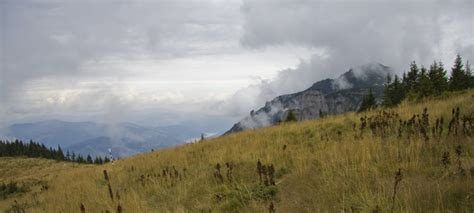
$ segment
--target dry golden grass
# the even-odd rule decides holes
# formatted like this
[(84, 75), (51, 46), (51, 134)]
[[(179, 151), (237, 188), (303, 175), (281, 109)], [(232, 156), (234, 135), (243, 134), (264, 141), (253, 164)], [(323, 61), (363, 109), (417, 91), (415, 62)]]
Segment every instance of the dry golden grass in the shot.
[[(87, 212), (116, 212), (119, 203), (124, 212), (210, 212), (268, 212), (269, 204), (273, 202), (277, 212), (301, 212), (372, 211), (389, 212), (393, 206), (395, 212), (472, 212), (474, 208), (474, 174), (470, 173), (474, 166), (474, 138), (465, 135), (455, 136), (443, 136), (440, 140), (432, 137), (427, 141), (420, 137), (398, 138), (395, 133), (385, 137), (373, 136), (368, 129), (359, 140), (354, 137), (360, 131), (351, 129), (353, 123), (359, 124), (359, 117), (364, 114), (347, 113), (342, 115), (243, 132), (197, 143), (184, 145), (122, 159), (110, 164), (98, 166), (88, 166), (33, 159), (0, 159), (0, 182), (14, 181), (31, 184), (32, 190), (0, 201), (0, 208), (6, 210), (12, 207), (13, 199), (28, 212), (79, 212), (82, 202)], [(452, 107), (461, 107), (461, 115), (474, 113), (474, 89), (418, 103), (405, 103), (394, 109), (404, 121), (414, 114), (421, 114), (424, 107), (428, 108), (431, 125), (440, 116), (445, 117), (445, 134)], [(276, 186), (261, 186), (256, 168), (258, 159), (264, 164), (274, 164), (276, 172)], [(462, 177), (457, 169), (455, 149), (460, 144), (462, 148), (461, 162), (466, 174)], [(403, 175), (393, 202), (395, 173), (400, 167)], [(226, 176), (225, 162), (231, 162), (236, 166), (233, 170), (233, 181), (229, 182)], [(215, 166), (218, 162), (222, 166), (221, 172), (224, 177), (224, 184), (214, 178)], [(161, 176), (167, 166), (171, 171), (174, 166), (180, 176), (173, 178)], [(448, 151), (451, 155), (451, 164), (446, 169), (442, 163), (442, 154)], [(107, 169), (114, 198), (110, 198), (107, 182), (102, 171)], [(33, 183), (48, 183), (49, 190), (38, 192)]]

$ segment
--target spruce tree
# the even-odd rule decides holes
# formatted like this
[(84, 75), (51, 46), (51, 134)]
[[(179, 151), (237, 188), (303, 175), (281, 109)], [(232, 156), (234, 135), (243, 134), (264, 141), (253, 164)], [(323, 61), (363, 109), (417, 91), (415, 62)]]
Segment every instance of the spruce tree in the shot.
[(285, 122), (294, 122), (298, 121), (297, 117), (294, 111), (295, 110), (289, 110), (288, 114), (285, 120)]
[(398, 76), (395, 75), (395, 79), (393, 83), (392, 84), (391, 76), (389, 75), (387, 75), (386, 84), (385, 82), (384, 89), (383, 106), (388, 107), (394, 106), (398, 104), (396, 100), (397, 93), (400, 86), (401, 86), (399, 81), (398, 80)]
[(395, 106), (401, 103), (405, 97), (406, 94), (405, 93), (402, 83), (399, 79), (398, 76), (395, 76), (392, 86), (393, 93), (392, 96), (392, 105)]
[(56, 153), (55, 159), (58, 160), (64, 160), (65, 158), (64, 154), (60, 146), (58, 144), (58, 149)]
[(419, 98), (421, 98), (429, 96), (433, 94), (433, 88), (432, 81), (431, 83), (429, 76), (428, 78), (428, 73), (425, 67), (422, 67), (418, 78), (419, 78), (419, 87), (418, 91), (415, 91), (417, 94)]
[(365, 96), (364, 97), (362, 101), (361, 105), (358, 111), (359, 112), (367, 111), (368, 110), (372, 109), (376, 107), (376, 101), (374, 96), (372, 92), (372, 89), (369, 89), (369, 93)]
[(402, 84), (405, 94), (408, 90), (408, 81), (406, 73), (404, 72), (402, 75)]
[(448, 84), (446, 74), (446, 72), (443, 66), (442, 62), (437, 63), (439, 62), (434, 61), (432, 65), (430, 67), (428, 74), (429, 80), (431, 81), (432, 85), (432, 92), (434, 95), (438, 95), (447, 90)]
[(392, 98), (393, 100), (392, 93), (392, 88), (391, 90), (392, 85), (391, 80), (391, 76), (389, 75), (387, 75), (386, 79), (386, 83), (384, 85), (384, 92), (383, 105), (386, 106), (391, 106), (392, 104)]
[(81, 163), (85, 163), (85, 161), (83, 157), (81, 156), (83, 155), (78, 154), (78, 156), (76, 158), (76, 162)]
[(407, 92), (413, 91), (417, 91), (418, 90), (419, 76), (419, 70), (417, 65), (415, 61), (413, 61), (410, 65), (410, 69), (407, 74), (406, 79)]
[(466, 72), (465, 72), (461, 56), (458, 54), (456, 57), (454, 64), (451, 71), (451, 75), (449, 81), (449, 89), (452, 91), (462, 90), (468, 88), (469, 86), (469, 78), (470, 78)]
[(87, 163), (92, 164), (93, 162), (92, 157), (89, 155), (87, 155), (86, 161)]

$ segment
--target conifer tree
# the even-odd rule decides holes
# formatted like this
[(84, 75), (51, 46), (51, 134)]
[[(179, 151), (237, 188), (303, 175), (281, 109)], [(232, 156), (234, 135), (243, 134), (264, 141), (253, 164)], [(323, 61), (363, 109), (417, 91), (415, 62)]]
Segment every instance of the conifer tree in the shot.
[(451, 75), (449, 81), (449, 88), (451, 91), (455, 91), (465, 89), (469, 87), (469, 76), (464, 69), (464, 65), (463, 65), (461, 56), (458, 54), (456, 57), (454, 64), (451, 71)]
[(393, 100), (394, 102), (394, 92), (393, 85), (391, 80), (391, 76), (389, 75), (387, 75), (385, 84), (384, 85), (384, 90), (383, 105), (389, 107), (394, 105)]
[(447, 81), (446, 72), (443, 66), (442, 62), (437, 63), (439, 62), (434, 61), (432, 65), (430, 67), (428, 74), (429, 80), (431, 81), (432, 85), (432, 92), (434, 95), (438, 95), (447, 90), (448, 83)]
[(376, 107), (376, 101), (374, 96), (372, 92), (372, 89), (369, 89), (369, 93), (365, 96), (364, 97), (360, 107), (358, 111), (359, 112), (367, 111), (368, 110), (372, 109)]
[(392, 102), (393, 105), (397, 105), (401, 103), (405, 97), (406, 95), (406, 93), (403, 87), (402, 83), (396, 75), (393, 82), (392, 91), (393, 89)]
[(298, 120), (294, 111), (295, 110), (289, 110), (288, 114), (285, 120), (285, 122), (294, 122), (298, 121)]
[(419, 80), (419, 86), (418, 91), (414, 91), (418, 96), (418, 98), (421, 98), (429, 96), (433, 94), (433, 86), (431, 81), (428, 75), (427, 69), (424, 67), (422, 67), (418, 78)]
[(89, 155), (87, 155), (86, 161), (87, 163), (92, 164), (93, 162), (92, 157)]
[(415, 61), (413, 61), (410, 66), (410, 70), (408, 72), (405, 80), (407, 81), (403, 83), (407, 84), (406, 85), (407, 92), (410, 91), (416, 91), (418, 90), (419, 76), (419, 70), (417, 65)]
[(94, 161), (94, 164), (102, 164), (103, 162), (102, 158), (99, 156), (100, 157), (96, 157)]
[(60, 146), (58, 144), (58, 150), (57, 148), (55, 159), (58, 160), (63, 160), (65, 159), (64, 154)]
[(407, 93), (409, 88), (408, 85), (408, 81), (406, 73), (404, 72), (402, 76), (402, 84), (403, 90), (405, 94)]

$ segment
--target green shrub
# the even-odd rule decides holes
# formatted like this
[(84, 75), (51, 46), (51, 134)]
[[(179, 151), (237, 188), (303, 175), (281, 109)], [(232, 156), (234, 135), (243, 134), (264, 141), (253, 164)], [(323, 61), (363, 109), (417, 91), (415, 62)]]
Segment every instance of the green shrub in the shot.
[(4, 183), (0, 184), (0, 198), (6, 199), (7, 196), (16, 193), (20, 193), (26, 191), (24, 188), (20, 187), (17, 183), (13, 182), (11, 182), (7, 184)]

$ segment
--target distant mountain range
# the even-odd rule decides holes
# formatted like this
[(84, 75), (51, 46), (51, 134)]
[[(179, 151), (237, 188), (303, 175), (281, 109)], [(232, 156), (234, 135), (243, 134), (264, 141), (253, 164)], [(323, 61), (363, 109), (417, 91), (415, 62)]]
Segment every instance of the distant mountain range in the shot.
[[(61, 146), (64, 151), (68, 150), (85, 155), (89, 154), (93, 156), (105, 156), (111, 148), (113, 156), (125, 156), (180, 144), (199, 139), (204, 130), (211, 129), (222, 128), (224, 125), (217, 125), (220, 121), (214, 124), (212, 119), (208, 119), (203, 123), (204, 118), (196, 123), (189, 122), (185, 125), (178, 125), (154, 127), (143, 126), (131, 123), (122, 123), (108, 124), (92, 122), (69, 122), (57, 120), (51, 120), (29, 123), (14, 124), (5, 129), (0, 129), (0, 138), (19, 139), (26, 141), (32, 140), (53, 147)], [(387, 75), (391, 72), (389, 67), (379, 64), (368, 64), (349, 70), (336, 79), (327, 79), (317, 82), (307, 89), (297, 93), (279, 96), (268, 102), (264, 106), (256, 111), (252, 110), (249, 115), (234, 125), (227, 133), (238, 132), (246, 129), (262, 127), (275, 124), (285, 119), (290, 109), (296, 113), (298, 120), (318, 118), (322, 115), (335, 114), (357, 110), (363, 98), (371, 87), (376, 97), (380, 101), (383, 94), (383, 84)], [(211, 137), (217, 133), (204, 134)]]
[(27, 141), (31, 140), (45, 144), (46, 146), (55, 147), (59, 145), (65, 151), (67, 150), (84, 155), (103, 156), (107, 154), (110, 147), (114, 156), (126, 156), (138, 153), (175, 145), (185, 143), (188, 139), (199, 137), (202, 133), (199, 128), (190, 126), (179, 125), (160, 127), (150, 127), (142, 126), (131, 123), (105, 124), (90, 122), (69, 122), (57, 120), (49, 120), (32, 123), (14, 124), (3, 130), (3, 137), (11, 139), (17, 138)]
[(371, 88), (376, 98), (380, 102), (383, 95), (383, 85), (386, 79), (387, 75), (392, 73), (390, 68), (381, 64), (367, 64), (365, 65), (351, 69), (335, 79), (326, 79), (315, 83), (309, 88), (303, 91), (297, 93), (279, 96), (265, 104), (265, 106), (255, 111), (253, 109), (249, 115), (236, 124), (229, 130), (226, 133), (238, 132), (243, 130), (268, 126), (283, 121), (291, 110), (296, 113), (298, 120), (304, 120), (318, 118), (322, 115), (326, 115), (337, 114), (350, 111), (356, 111), (360, 105), (363, 98)]

